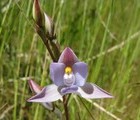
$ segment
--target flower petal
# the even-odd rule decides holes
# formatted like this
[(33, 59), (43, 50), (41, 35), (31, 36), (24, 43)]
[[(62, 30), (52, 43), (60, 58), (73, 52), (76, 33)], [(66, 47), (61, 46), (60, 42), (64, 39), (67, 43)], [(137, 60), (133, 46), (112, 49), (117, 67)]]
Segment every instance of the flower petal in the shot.
[(91, 98), (89, 99), (96, 98), (94, 99), (99, 98), (113, 98), (112, 94), (111, 96), (110, 93), (107, 92), (96, 85), (91, 83), (92, 84), (88, 83), (85, 83), (85, 85), (81, 87), (78, 88), (78, 93), (79, 93), (81, 97), (86, 98)]
[(73, 86), (60, 88), (60, 93), (63, 95), (70, 93), (76, 93), (78, 89), (78, 87), (74, 85)]
[[(31, 91), (32, 89), (32, 92), (36, 93), (40, 93), (42, 89), (37, 83), (32, 80), (30, 80), (28, 81)], [(50, 110), (53, 110), (53, 104), (52, 103), (48, 103), (46, 102), (41, 104), (46, 108)]]
[(73, 68), (73, 72), (75, 76), (75, 85), (82, 86), (84, 85), (88, 74), (88, 71), (87, 64), (83, 62), (78, 62), (74, 64), (72, 68)]
[(67, 65), (65, 66), (71, 66), (75, 63), (79, 61), (76, 55), (74, 54), (73, 50), (68, 47), (67, 48), (66, 47), (62, 53), (59, 58), (58, 63), (63, 63)]
[(63, 81), (64, 72), (65, 66), (63, 63), (51, 63), (50, 68), (50, 74), (51, 78), (55, 85), (56, 84), (58, 86), (62, 86), (64, 84)]
[(53, 104), (50, 102), (45, 102), (41, 104), (46, 108), (50, 110), (53, 110)]
[(53, 102), (59, 100), (57, 99), (62, 99), (62, 97), (58, 91), (57, 89), (59, 88), (55, 85), (53, 84), (51, 85), (50, 85), (46, 87), (43, 88), (41, 92), (34, 96), (29, 99), (28, 98), (28, 102)]
[(28, 85), (29, 83), (30, 89), (33, 91), (31, 92), (38, 93), (43, 89), (37, 84), (37, 83), (32, 80), (28, 80)]

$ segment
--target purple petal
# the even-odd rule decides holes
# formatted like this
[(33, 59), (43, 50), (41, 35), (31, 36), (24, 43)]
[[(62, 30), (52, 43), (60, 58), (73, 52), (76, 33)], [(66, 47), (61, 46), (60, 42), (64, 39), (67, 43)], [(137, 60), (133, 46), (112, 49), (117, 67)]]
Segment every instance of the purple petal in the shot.
[(78, 89), (78, 87), (74, 85), (69, 87), (64, 87), (60, 89), (61, 94), (64, 95), (70, 93), (76, 93)]
[(60, 94), (57, 89), (59, 88), (55, 85), (53, 84), (48, 86), (44, 88), (43, 88), (41, 92), (34, 96), (29, 99), (28, 98), (28, 102), (53, 102), (59, 100), (57, 99), (62, 99), (62, 96)]
[(38, 93), (40, 92), (42, 88), (35, 82), (32, 80), (28, 80), (28, 85), (29, 83), (30, 89), (33, 91), (31, 92)]
[(95, 99), (98, 98), (113, 98), (113, 96), (109, 93), (102, 89), (96, 85), (91, 83), (90, 85), (90, 83), (86, 83), (84, 86), (78, 88), (78, 93), (79, 93), (81, 97), (86, 98), (94, 99), (93, 98)]
[(63, 81), (64, 72), (65, 66), (63, 63), (51, 63), (50, 68), (50, 74), (51, 78), (55, 85), (56, 84), (58, 86), (62, 86), (64, 84)]
[[(39, 85), (32, 80), (30, 80), (28, 81), (31, 91), (32, 89), (32, 92), (36, 93), (40, 93), (42, 89)], [(46, 108), (50, 110), (53, 110), (53, 104), (51, 103), (42, 103), (42, 105)]]
[(75, 77), (75, 85), (79, 86), (83, 86), (85, 83), (88, 73), (88, 71), (87, 64), (83, 62), (78, 62), (74, 64), (72, 68), (73, 68), (73, 70)]
[(67, 66), (71, 66), (75, 63), (79, 61), (77, 57), (74, 53), (73, 50), (68, 47), (67, 48), (66, 47), (62, 53), (59, 58), (58, 63), (63, 63)]
[(53, 110), (53, 104), (49, 102), (45, 102), (41, 104), (46, 108), (50, 110)]

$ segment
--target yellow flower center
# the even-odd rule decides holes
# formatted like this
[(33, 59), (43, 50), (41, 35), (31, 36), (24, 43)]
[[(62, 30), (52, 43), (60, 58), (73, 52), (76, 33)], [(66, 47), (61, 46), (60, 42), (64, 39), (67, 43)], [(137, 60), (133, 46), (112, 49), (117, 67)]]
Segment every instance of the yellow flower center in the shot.
[(65, 73), (68, 74), (70, 74), (72, 72), (72, 68), (70, 67), (66, 67), (65, 69)]

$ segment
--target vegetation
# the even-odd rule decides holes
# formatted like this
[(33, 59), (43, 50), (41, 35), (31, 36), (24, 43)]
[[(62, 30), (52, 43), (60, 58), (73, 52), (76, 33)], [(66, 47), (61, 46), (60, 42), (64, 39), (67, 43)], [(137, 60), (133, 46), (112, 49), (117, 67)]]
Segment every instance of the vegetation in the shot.
[[(110, 92), (115, 98), (111, 99), (93, 100), (85, 100), (76, 96), (71, 96), (68, 106), (70, 115), (70, 120), (93, 120), (91, 119), (100, 120), (117, 120), (121, 119), (126, 120), (140, 120), (140, 96), (139, 92), (140, 86), (140, 62), (140, 16), (140, 2), (137, 0), (83, 0), (40, 0), (42, 8), (47, 14), (53, 18), (56, 27), (57, 39), (61, 46), (61, 51), (67, 46), (71, 47), (75, 52), (79, 59), (88, 63), (89, 73), (87, 81), (93, 82), (104, 89)], [(45, 46), (40, 38), (35, 31), (35, 27), (32, 15), (32, 10), (33, 0), (1, 0), (0, 3), (0, 120), (42, 120), (46, 119), (48, 120), (57, 119), (55, 113), (45, 109), (40, 104), (34, 103), (29, 103), (26, 101), (32, 94), (27, 83), (30, 78), (34, 79), (40, 85), (44, 86), (50, 83), (49, 67), (51, 59)], [(59, 107), (64, 114), (62, 102), (58, 102)]]

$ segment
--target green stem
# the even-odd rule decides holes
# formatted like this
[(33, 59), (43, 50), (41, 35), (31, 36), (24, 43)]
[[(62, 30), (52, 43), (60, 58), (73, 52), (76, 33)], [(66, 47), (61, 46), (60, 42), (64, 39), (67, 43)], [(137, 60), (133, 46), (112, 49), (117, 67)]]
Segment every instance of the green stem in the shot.
[(66, 96), (63, 96), (63, 102), (65, 113), (66, 120), (69, 120), (69, 116), (67, 103), (68, 103)]

